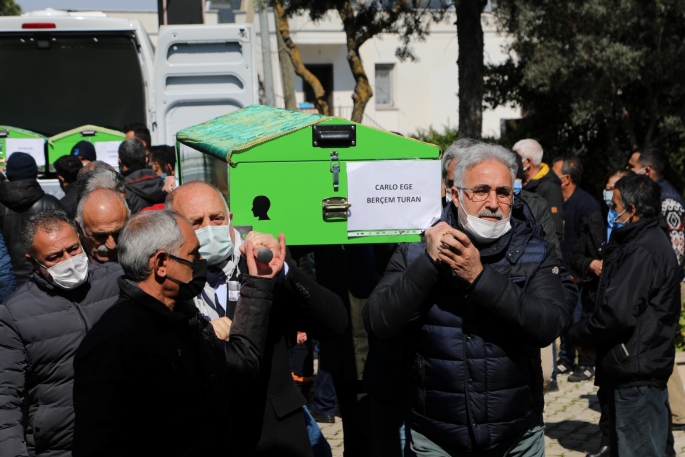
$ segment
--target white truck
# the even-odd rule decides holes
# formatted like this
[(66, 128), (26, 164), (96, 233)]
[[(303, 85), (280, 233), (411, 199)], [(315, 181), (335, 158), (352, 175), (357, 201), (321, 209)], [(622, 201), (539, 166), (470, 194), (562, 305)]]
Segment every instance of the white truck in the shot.
[[(175, 133), (184, 128), (258, 102), (257, 70), (255, 65), (254, 33), (250, 25), (241, 24), (161, 26), (155, 50), (139, 20), (109, 17), (102, 13), (73, 13), (48, 9), (11, 17), (0, 17), (0, 59), (3, 69), (0, 75), (0, 124), (34, 131), (48, 137), (87, 124), (120, 130), (129, 122), (145, 122), (150, 129), (153, 144), (175, 144)], [(204, 179), (225, 187), (226, 164), (215, 172), (213, 159), (185, 150), (180, 154), (179, 167), (185, 180)]]

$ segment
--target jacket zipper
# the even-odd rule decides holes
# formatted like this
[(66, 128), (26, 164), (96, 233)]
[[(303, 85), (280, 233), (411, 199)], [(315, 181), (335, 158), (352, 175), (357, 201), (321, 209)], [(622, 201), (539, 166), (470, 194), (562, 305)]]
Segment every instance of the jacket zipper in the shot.
[(89, 330), (87, 323), (87, 321), (83, 313), (78, 304), (72, 302), (83, 325), (87, 333)]
[(424, 360), (422, 358), (419, 362), (419, 367), (421, 379), (421, 388), (420, 397), (423, 413), (426, 414), (426, 404), (425, 399), (426, 395), (425, 374)]

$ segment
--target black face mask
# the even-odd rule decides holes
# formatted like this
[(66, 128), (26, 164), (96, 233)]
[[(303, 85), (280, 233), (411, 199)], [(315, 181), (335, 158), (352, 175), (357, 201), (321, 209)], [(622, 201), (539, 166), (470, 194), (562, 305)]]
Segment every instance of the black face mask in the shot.
[(186, 260), (170, 254), (167, 254), (171, 259), (192, 269), (193, 273), (193, 277), (188, 283), (184, 283), (168, 275), (167, 274), (166, 278), (179, 285), (179, 293), (177, 298), (181, 300), (188, 300), (197, 297), (202, 291), (207, 280), (207, 261), (203, 259), (198, 259), (192, 262)]

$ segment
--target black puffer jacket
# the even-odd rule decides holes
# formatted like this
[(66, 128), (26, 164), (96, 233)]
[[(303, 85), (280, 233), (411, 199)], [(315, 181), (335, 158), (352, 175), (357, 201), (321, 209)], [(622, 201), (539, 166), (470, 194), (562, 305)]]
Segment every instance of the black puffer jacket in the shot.
[(143, 168), (139, 169), (128, 170), (122, 173), (125, 177), (126, 185), (127, 202), (132, 214), (136, 214), (146, 207), (165, 202), (167, 194), (163, 191), (164, 181), (152, 170)]
[[(543, 407), (540, 348), (549, 345), (570, 323), (571, 301), (567, 300), (553, 246), (537, 237), (538, 226), (512, 219), (512, 230), (490, 246), (480, 249), (484, 272), (469, 289), (456, 279), (448, 268), (436, 267), (425, 252), (425, 243), (399, 246), (378, 286), (370, 296), (364, 315), (367, 330), (380, 339), (394, 338), (407, 329), (415, 347), (409, 376), (412, 410), (412, 428), (453, 452), (475, 451), (495, 448), (523, 430), (541, 415)], [(456, 209), (447, 207), (441, 219), (457, 228)]]
[(674, 365), (675, 348), (674, 342), (681, 307), (680, 296), (680, 268), (668, 238), (659, 226), (658, 219), (641, 220), (612, 231), (610, 242), (606, 250), (597, 295), (597, 307), (593, 314), (572, 327), (568, 333), (576, 344), (595, 347), (597, 352), (596, 385), (614, 388), (641, 385), (648, 385), (665, 387)]
[[(72, 363), (75, 352), (86, 333), (118, 298), (119, 292), (116, 279), (123, 273), (118, 263), (111, 263), (104, 266), (89, 264), (89, 281), (72, 291), (67, 291), (54, 286), (36, 274), (0, 307), (0, 410), (0, 456), (42, 455), (47, 456), (71, 456), (74, 421), (72, 394), (74, 372)], [(29, 414), (26, 418), (22, 412), (22, 405)]]
[(17, 283), (20, 285), (28, 281), (32, 274), (34, 268), (25, 258), (25, 250), (21, 240), (21, 234), (24, 222), (37, 213), (51, 209), (62, 209), (58, 199), (53, 196), (44, 193), (38, 182), (34, 179), (11, 181), (6, 180), (0, 183), (0, 225), (11, 259)]
[(235, 442), (245, 438), (228, 434), (229, 410), (225, 401), (228, 391), (240, 392), (253, 383), (258, 374), (265, 349), (274, 285), (274, 280), (245, 275), (230, 333), (230, 342), (218, 341), (209, 322), (201, 317), (192, 302), (177, 302), (172, 311), (125, 277), (120, 278), (121, 298), (102, 318), (83, 341), (75, 357), (74, 401), (76, 416), (73, 456), (205, 456), (228, 455)]

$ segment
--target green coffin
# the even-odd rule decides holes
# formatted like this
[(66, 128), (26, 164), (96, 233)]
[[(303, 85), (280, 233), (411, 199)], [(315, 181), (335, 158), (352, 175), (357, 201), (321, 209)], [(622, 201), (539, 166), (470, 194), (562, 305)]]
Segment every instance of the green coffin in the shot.
[[(50, 138), (48, 144), (48, 159), (50, 171), (54, 172), (54, 162), (59, 158), (65, 155), (69, 155), (74, 145), (81, 141), (88, 141), (96, 145), (99, 143), (107, 143), (111, 151), (115, 151), (116, 145), (125, 139), (125, 135), (123, 132), (92, 125), (85, 125), (56, 135)], [(95, 146), (98, 153), (97, 159), (106, 162), (113, 166), (117, 166), (116, 156), (113, 152), (105, 156), (105, 152), (98, 152), (99, 147)]]
[[(4, 172), (8, 156), (12, 153), (19, 151), (30, 152), (36, 160), (40, 172), (44, 171), (45, 165), (45, 147), (46, 137), (37, 133), (22, 129), (10, 126), (4, 126), (0, 125), (0, 171)], [(34, 140), (29, 142), (20, 141), (18, 142), (13, 140)], [(22, 143), (27, 146), (30, 150), (21, 146)]]
[[(410, 242), (421, 239), (417, 233), (378, 232), (370, 236), (349, 236), (347, 228), (347, 219), (336, 207), (336, 203), (344, 202), (348, 195), (347, 178), (347, 164), (356, 161), (415, 160), (439, 160), (439, 147), (342, 119), (257, 105), (253, 105), (237, 111), (185, 129), (177, 133), (177, 139), (180, 143), (221, 161), (211, 161), (211, 166), (220, 167), (222, 163), (229, 163), (229, 201), (235, 227), (274, 234), (285, 233), (287, 244), (295, 245)], [(440, 199), (439, 174), (436, 178), (436, 199)], [(339, 174), (333, 171), (335, 165), (340, 165)]]

